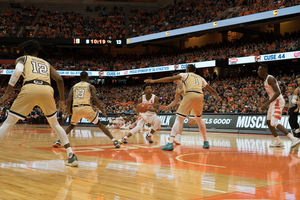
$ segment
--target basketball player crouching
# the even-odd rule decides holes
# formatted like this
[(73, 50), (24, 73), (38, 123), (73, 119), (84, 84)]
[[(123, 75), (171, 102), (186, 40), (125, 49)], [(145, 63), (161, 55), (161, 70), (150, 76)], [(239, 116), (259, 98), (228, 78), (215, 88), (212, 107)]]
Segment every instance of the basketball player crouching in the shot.
[(152, 88), (151, 84), (146, 84), (143, 86), (143, 90), (145, 94), (140, 97), (138, 101), (138, 104), (143, 103), (147, 105), (147, 108), (145, 113), (139, 113), (139, 117), (138, 119), (137, 126), (131, 130), (123, 137), (118, 141), (122, 143), (127, 143), (127, 139), (137, 132), (141, 129), (142, 129), (144, 124), (147, 122), (154, 124), (150, 131), (146, 136), (146, 139), (150, 142), (148, 143), (153, 143), (152, 136), (155, 131), (160, 127), (161, 123), (162, 122), (160, 118), (157, 114), (159, 100), (158, 97), (153, 94), (152, 93)]

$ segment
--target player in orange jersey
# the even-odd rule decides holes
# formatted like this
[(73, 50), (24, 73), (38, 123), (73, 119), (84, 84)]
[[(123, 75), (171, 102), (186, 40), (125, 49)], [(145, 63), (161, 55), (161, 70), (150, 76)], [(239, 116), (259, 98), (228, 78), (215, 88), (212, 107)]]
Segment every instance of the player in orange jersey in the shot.
[(277, 81), (273, 76), (268, 74), (268, 66), (265, 64), (263, 64), (259, 66), (258, 71), (258, 76), (263, 78), (264, 80), (264, 86), (269, 96), (269, 97), (262, 102), (263, 104), (261, 107), (262, 110), (266, 110), (269, 105), (269, 107), (267, 115), (267, 124), (270, 130), (275, 138), (275, 143), (271, 144), (270, 147), (284, 147), (284, 145), (282, 141), (279, 137), (276, 131), (276, 127), (278, 129), (286, 135), (288, 136), (288, 137), (292, 142), (291, 147), (295, 147), (296, 145), (300, 143), (299, 139), (294, 137), (293, 134), (289, 133), (278, 121), (281, 120), (282, 111), (284, 107), (285, 103), (285, 101), (281, 93), (278, 82)]

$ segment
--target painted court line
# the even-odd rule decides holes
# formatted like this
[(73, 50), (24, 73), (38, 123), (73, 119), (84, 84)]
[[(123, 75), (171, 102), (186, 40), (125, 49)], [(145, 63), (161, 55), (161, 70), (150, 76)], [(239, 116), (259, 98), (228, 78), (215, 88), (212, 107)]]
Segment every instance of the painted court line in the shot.
[(189, 154), (185, 154), (177, 156), (175, 159), (179, 161), (191, 164), (200, 165), (208, 166), (222, 168), (227, 168), (225, 166), (211, 165), (207, 164), (203, 164), (192, 162), (187, 161), (180, 159), (180, 157), (185, 156), (197, 154), (201, 154), (199, 153), (193, 153)]

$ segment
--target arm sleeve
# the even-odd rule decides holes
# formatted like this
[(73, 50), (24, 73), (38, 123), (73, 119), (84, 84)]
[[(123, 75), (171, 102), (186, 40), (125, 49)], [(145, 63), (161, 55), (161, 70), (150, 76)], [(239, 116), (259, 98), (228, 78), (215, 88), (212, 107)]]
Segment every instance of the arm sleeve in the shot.
[(182, 80), (185, 81), (187, 79), (188, 75), (188, 73), (180, 73), (179, 75), (183, 76), (182, 77), (181, 81)]
[(201, 76), (202, 80), (202, 85), (204, 88), (207, 84), (206, 80), (202, 77)]
[(296, 104), (297, 100), (297, 96), (295, 95), (294, 95), (291, 102), (294, 104)]
[(19, 78), (22, 73), (24, 69), (24, 64), (21, 63), (17, 63), (16, 67), (12, 75), (11, 76), (8, 84), (12, 86), (14, 86), (19, 79)]

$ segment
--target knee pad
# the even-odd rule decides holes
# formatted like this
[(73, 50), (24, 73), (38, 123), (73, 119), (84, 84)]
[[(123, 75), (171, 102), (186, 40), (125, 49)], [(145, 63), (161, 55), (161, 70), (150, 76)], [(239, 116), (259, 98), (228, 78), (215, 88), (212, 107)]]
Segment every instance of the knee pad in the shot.
[(272, 118), (270, 122), (270, 124), (271, 126), (276, 128), (278, 124), (279, 124), (278, 119), (277, 119), (273, 117)]

